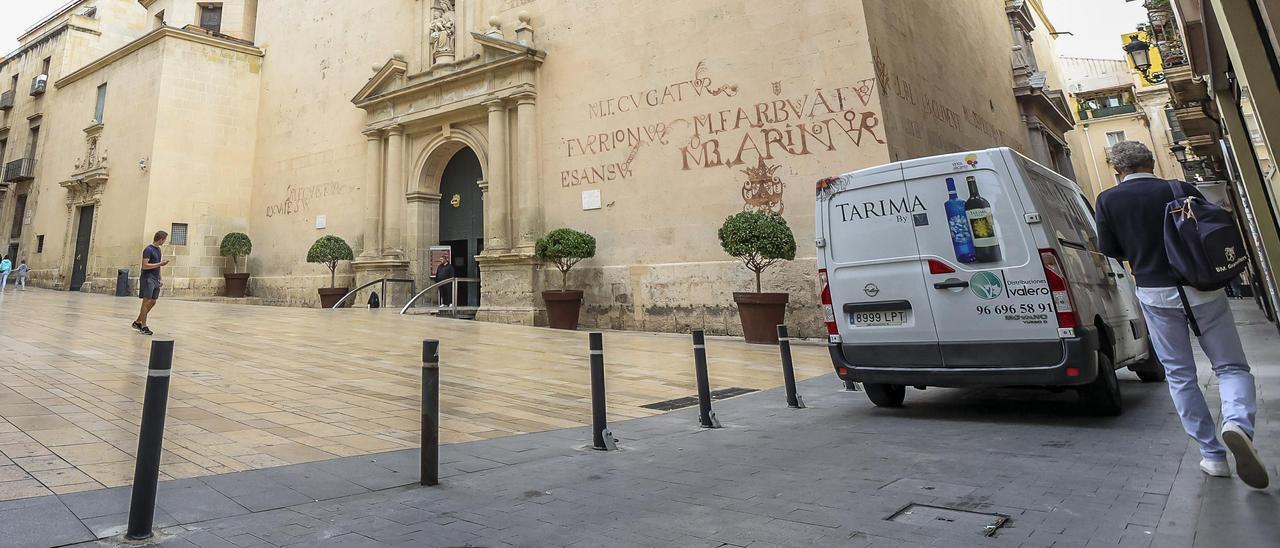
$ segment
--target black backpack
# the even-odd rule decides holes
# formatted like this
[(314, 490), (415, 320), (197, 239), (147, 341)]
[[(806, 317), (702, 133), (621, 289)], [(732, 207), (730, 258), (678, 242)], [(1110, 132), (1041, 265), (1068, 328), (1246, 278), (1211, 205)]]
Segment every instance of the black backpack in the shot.
[(1216, 204), (1185, 193), (1181, 181), (1172, 180), (1168, 181), (1175, 198), (1166, 205), (1164, 228), (1164, 244), (1171, 268), (1171, 274), (1178, 283), (1178, 290), (1193, 330), (1198, 337), (1200, 333), (1187, 301), (1183, 286), (1190, 286), (1203, 291), (1215, 291), (1226, 287), (1247, 268), (1248, 256), (1239, 230), (1231, 213)]

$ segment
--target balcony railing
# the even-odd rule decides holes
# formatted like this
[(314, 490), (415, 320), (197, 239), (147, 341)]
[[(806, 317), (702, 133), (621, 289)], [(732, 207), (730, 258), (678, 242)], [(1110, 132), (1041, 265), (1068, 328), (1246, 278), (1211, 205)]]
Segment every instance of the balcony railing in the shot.
[(1120, 106), (1105, 107), (1088, 110), (1082, 110), (1079, 112), (1081, 120), (1097, 119), (1105, 117), (1136, 113), (1137, 109), (1136, 105), (1118, 105)]
[(36, 162), (35, 158), (21, 158), (9, 162), (4, 166), (3, 175), (3, 182), (17, 182), (30, 180), (34, 179), (34, 175)]
[(15, 92), (10, 90), (0, 93), (0, 110), (8, 110), (14, 108)]
[(1157, 47), (1160, 53), (1163, 68), (1173, 68), (1187, 65), (1189, 61), (1185, 45), (1182, 38), (1170, 0), (1145, 0), (1144, 5), (1148, 12), (1148, 19), (1150, 26), (1150, 39)]

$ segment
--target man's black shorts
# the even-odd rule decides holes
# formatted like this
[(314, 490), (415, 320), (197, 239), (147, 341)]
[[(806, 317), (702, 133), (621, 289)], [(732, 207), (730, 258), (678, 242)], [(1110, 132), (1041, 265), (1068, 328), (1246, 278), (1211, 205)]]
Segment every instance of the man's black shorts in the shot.
[(143, 299), (158, 299), (160, 295), (161, 284), (160, 280), (155, 278), (144, 277), (140, 279), (139, 297)]

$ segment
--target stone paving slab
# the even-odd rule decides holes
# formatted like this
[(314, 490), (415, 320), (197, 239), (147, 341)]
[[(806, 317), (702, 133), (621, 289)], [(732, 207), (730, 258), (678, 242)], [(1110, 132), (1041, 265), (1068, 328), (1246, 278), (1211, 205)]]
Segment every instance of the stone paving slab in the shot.
[[(416, 446), (420, 419), (421, 339), (442, 340), (442, 443), (454, 443), (584, 425), (590, 415), (587, 333), (394, 314), (393, 310), (323, 310), (164, 300), (151, 315), (157, 336), (175, 338), (174, 364), (161, 473), (163, 479), (188, 478), (374, 453)], [(150, 338), (136, 334), (127, 326), (137, 314), (138, 299), (34, 289), (0, 295), (0, 314), (24, 321), (0, 323), (0, 501), (128, 485), (132, 478)], [(694, 393), (691, 341), (681, 335), (610, 332), (604, 337), (611, 383), (610, 412), (618, 418), (651, 416), (660, 413), (640, 406)], [(708, 340), (712, 383), (718, 387), (770, 388), (780, 384), (776, 346), (749, 345), (727, 337)], [(824, 347), (795, 345), (797, 376), (805, 379), (831, 371)], [(263, 496), (253, 506), (298, 502)], [(343, 484), (333, 484), (314, 494), (343, 493)]]

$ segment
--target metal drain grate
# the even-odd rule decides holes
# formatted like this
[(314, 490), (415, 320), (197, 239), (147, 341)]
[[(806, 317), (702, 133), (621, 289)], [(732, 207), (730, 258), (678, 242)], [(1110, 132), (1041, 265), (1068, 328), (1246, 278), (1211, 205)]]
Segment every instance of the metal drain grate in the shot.
[(899, 510), (886, 520), (894, 522), (945, 529), (952, 532), (978, 533), (984, 536), (993, 536), (999, 528), (1005, 524), (1009, 518), (1003, 514), (977, 512), (936, 506), (912, 503)]
[[(649, 409), (664, 411), (669, 411), (694, 406), (698, 404), (698, 397), (697, 399), (697, 395), (662, 401), (640, 406)], [(711, 396), (712, 400), (719, 400), (733, 397), (757, 391), (757, 389), (753, 389), (737, 387), (733, 387), (724, 389), (711, 391)]]

